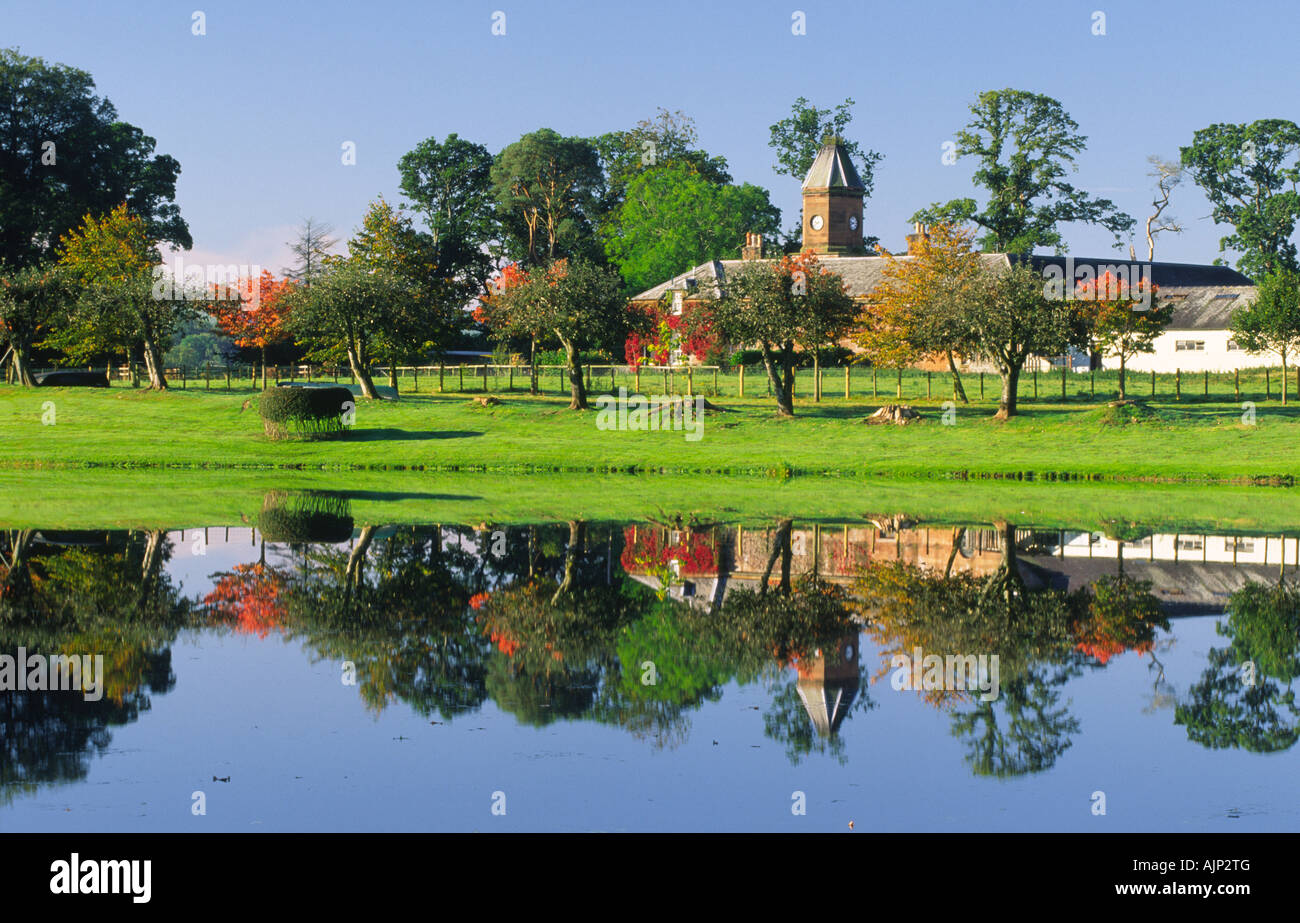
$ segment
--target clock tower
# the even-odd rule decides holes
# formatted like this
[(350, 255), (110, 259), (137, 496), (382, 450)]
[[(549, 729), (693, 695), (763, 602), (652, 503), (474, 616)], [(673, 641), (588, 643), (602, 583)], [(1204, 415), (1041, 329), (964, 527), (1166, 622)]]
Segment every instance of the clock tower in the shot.
[(840, 139), (831, 135), (824, 141), (802, 185), (803, 201), (803, 251), (814, 250), (819, 254), (830, 256), (860, 255), (865, 253), (862, 230), (864, 185)]

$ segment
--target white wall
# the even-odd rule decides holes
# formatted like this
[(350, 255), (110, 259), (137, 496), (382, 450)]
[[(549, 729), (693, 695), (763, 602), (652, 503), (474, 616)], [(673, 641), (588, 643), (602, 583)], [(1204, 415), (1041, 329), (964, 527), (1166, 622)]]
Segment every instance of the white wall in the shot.
[[(1279, 357), (1269, 354), (1253, 355), (1238, 348), (1228, 349), (1231, 333), (1227, 330), (1180, 330), (1168, 329), (1155, 340), (1155, 353), (1134, 355), (1127, 360), (1126, 367), (1133, 371), (1144, 372), (1172, 373), (1176, 370), (1195, 372), (1205, 371), (1219, 372), (1256, 367), (1280, 365)], [(1177, 350), (1178, 341), (1204, 343), (1204, 349)], [(1102, 360), (1105, 369), (1119, 369), (1118, 358), (1107, 356)]]

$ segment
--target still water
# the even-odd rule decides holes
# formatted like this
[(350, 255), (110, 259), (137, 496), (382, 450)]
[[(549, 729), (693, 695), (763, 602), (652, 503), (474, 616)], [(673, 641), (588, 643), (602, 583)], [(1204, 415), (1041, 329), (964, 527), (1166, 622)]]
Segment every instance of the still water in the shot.
[(977, 831), (1296, 830), (1299, 715), (1291, 687), (1300, 666), (1297, 596), (1288, 588), (1300, 548), (1292, 537), (1038, 531), (1030, 524), (955, 525), (913, 522), (904, 517), (842, 523), (593, 523), (379, 526), (353, 522), (346, 499), (276, 495), (254, 525), (165, 532), (8, 530), (0, 540), (0, 653), (102, 655), (101, 692), (9, 689), (0, 693), (0, 829), (8, 831), (492, 831), (609, 830)]

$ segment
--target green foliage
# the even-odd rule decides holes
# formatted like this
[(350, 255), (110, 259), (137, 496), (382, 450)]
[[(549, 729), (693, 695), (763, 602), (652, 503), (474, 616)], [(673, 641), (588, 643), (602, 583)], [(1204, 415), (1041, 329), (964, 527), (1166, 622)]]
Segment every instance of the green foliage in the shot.
[(291, 431), (307, 436), (337, 433), (343, 430), (342, 416), (346, 409), (345, 404), (353, 401), (353, 394), (349, 389), (341, 387), (309, 387), (289, 386), (270, 389), (263, 393), (259, 401), (259, 412), (264, 421), (267, 434), (275, 438), (284, 438)]
[[(1300, 349), (1300, 273), (1292, 269), (1282, 268), (1264, 273), (1258, 285), (1254, 302), (1245, 309), (1235, 313), (1229, 322), (1235, 341), (1246, 351), (1256, 354), (1270, 352), (1279, 355), (1285, 370), (1288, 357)], [(1286, 375), (1283, 379), (1285, 389)]]
[(867, 198), (871, 195), (874, 183), (874, 168), (884, 156), (843, 137), (853, 117), (850, 111), (855, 101), (850, 98), (830, 109), (819, 109), (802, 96), (793, 103), (791, 115), (770, 126), (769, 146), (776, 152), (777, 162), (773, 168), (777, 173), (802, 181), (808, 172), (827, 136), (837, 136), (851, 157), (865, 186)]
[(354, 524), (349, 502), (346, 497), (320, 492), (292, 492), (274, 491), (267, 494), (257, 520), (264, 541), (297, 544), (325, 543), (334, 544), (348, 541), (352, 537)]
[(86, 71), (22, 55), (15, 49), (0, 49), (0, 112), (4, 112), (6, 129), (0, 139), (0, 234), (0, 263), (23, 266), (48, 258), (55, 244), (87, 215), (104, 215), (121, 203), (145, 222), (149, 236), (186, 248), (193, 246), (189, 231), (173, 201), (180, 164), (171, 156), (154, 154), (155, 141), (134, 125), (121, 121), (111, 101), (94, 95), (94, 82)]
[(1113, 233), (1118, 247), (1121, 233), (1131, 231), (1136, 222), (1107, 199), (1094, 198), (1064, 180), (1068, 170), (1076, 169), (1076, 156), (1085, 149), (1086, 137), (1078, 133), (1078, 125), (1055, 98), (1019, 90), (1005, 89), (982, 92), (971, 108), (973, 119), (956, 134), (956, 155), (978, 159), (972, 182), (987, 193), (988, 199), (982, 210), (972, 197), (934, 204), (914, 214), (912, 221), (959, 224), (971, 221), (984, 231), (978, 242), (984, 250), (1027, 254), (1041, 246), (1060, 250), (1064, 242), (1057, 225), (1076, 221), (1100, 225)]
[(1286, 119), (1263, 119), (1247, 124), (1215, 124), (1195, 132), (1191, 146), (1180, 148), (1181, 160), (1214, 208), (1211, 215), (1216, 223), (1231, 225), (1234, 231), (1220, 240), (1220, 253), (1230, 249), (1243, 253), (1237, 265), (1244, 273), (1256, 279), (1279, 269), (1299, 270), (1296, 246), (1292, 239), (1300, 212), (1300, 192), (1296, 192), (1300, 176), (1300, 126)]

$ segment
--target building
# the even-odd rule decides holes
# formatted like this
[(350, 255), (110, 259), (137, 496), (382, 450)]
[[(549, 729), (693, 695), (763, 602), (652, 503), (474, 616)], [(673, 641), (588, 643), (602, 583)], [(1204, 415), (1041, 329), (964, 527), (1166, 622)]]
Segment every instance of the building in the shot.
[[(1256, 289), (1247, 277), (1226, 266), (1049, 256), (1032, 256), (1028, 258), (1046, 277), (1055, 272), (1072, 279), (1095, 278), (1109, 272), (1127, 279), (1147, 279), (1157, 287), (1157, 297), (1175, 302), (1173, 323), (1155, 342), (1155, 353), (1133, 356), (1126, 364), (1132, 371), (1223, 371), (1271, 364), (1270, 357), (1244, 353), (1232, 340), (1227, 322), (1233, 313), (1253, 301)], [(867, 255), (863, 234), (863, 184), (841, 141), (831, 137), (820, 150), (803, 183), (803, 242), (805, 250), (816, 250), (826, 266), (842, 277), (852, 297), (865, 307), (882, 280), (888, 261), (885, 257)], [(702, 290), (717, 296), (729, 277), (748, 261), (766, 258), (761, 234), (748, 234), (740, 259), (710, 260), (632, 297), (631, 302), (644, 311), (668, 306), (669, 313), (680, 315)], [(1093, 367), (1118, 368), (1118, 360), (1078, 354), (1067, 359), (1074, 369), (1083, 370)], [(990, 269), (1008, 268), (1016, 257), (1003, 253), (984, 253), (979, 258)], [(919, 225), (907, 236), (908, 252), (897, 259), (911, 259), (926, 231)], [(1043, 358), (1040, 365), (1059, 367), (1065, 357)], [(856, 346), (846, 340), (841, 344), (856, 351)]]

